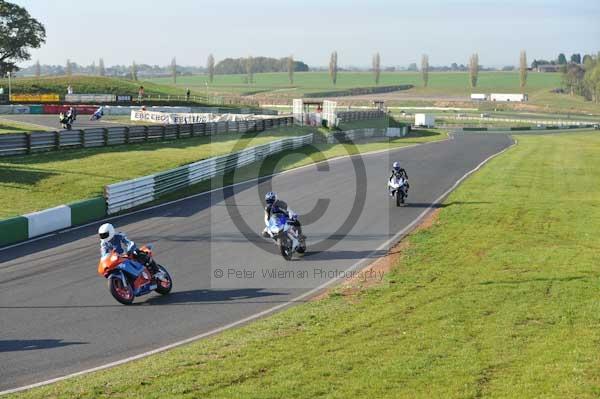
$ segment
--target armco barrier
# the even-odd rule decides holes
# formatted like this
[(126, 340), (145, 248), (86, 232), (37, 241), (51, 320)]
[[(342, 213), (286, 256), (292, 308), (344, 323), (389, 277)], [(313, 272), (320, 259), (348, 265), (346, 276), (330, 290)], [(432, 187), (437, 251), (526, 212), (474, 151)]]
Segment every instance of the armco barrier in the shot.
[(71, 211), (71, 225), (74, 226), (100, 219), (106, 215), (106, 203), (103, 197), (99, 197), (73, 203), (67, 205)]
[(357, 129), (332, 133), (325, 136), (325, 141), (330, 144), (336, 143), (353, 142), (351, 141), (361, 140), (374, 137), (385, 137), (392, 138), (405, 136), (408, 132), (408, 127), (393, 128), (373, 128)]
[(69, 207), (65, 205), (60, 205), (60, 206), (37, 212), (35, 212), (24, 215), (28, 221), (28, 229), (29, 237), (33, 237), (45, 234), (71, 226), (71, 211)]
[(298, 148), (313, 142), (313, 134), (304, 136), (282, 139), (264, 145), (253, 147), (237, 152), (204, 160), (156, 174), (105, 186), (105, 197), (107, 205), (107, 214), (113, 214), (152, 201), (160, 196), (189, 186), (251, 163), (261, 160), (270, 155), (283, 151)]
[(20, 241), (23, 241), (29, 238), (28, 227), (28, 218), (21, 216), (16, 217), (0, 221), (0, 246), (9, 244)]
[(83, 148), (161, 140), (217, 134), (231, 132), (261, 131), (266, 129), (266, 126), (275, 127), (292, 125), (293, 121), (292, 117), (278, 117), (266, 120), (233, 122), (216, 122), (187, 125), (172, 125), (130, 126), (86, 129), (66, 131), (40, 132), (5, 134), (0, 135), (0, 156), (13, 155), (20, 155), (48, 151), (53, 151), (77, 147)]
[(65, 95), (65, 102), (82, 103), (98, 103), (111, 102), (115, 102), (116, 96), (112, 94), (69, 94)]

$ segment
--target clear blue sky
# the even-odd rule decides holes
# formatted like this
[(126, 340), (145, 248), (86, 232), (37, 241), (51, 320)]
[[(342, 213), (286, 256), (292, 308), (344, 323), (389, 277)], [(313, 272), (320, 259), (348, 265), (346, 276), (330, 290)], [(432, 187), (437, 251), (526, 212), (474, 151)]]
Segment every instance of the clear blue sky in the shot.
[(254, 55), (281, 57), (291, 54), (312, 66), (327, 65), (330, 51), (337, 50), (340, 65), (368, 66), (374, 52), (380, 51), (383, 65), (406, 65), (411, 62), (419, 62), (421, 53), (429, 54), (431, 65), (466, 63), (471, 52), (478, 52), (481, 65), (518, 65), (519, 49), (526, 49), (529, 59), (555, 57), (560, 52), (595, 53), (600, 50), (600, 0), (453, 0), (447, 1), (425, 0), (318, 1), (308, 0), (218, 0), (212, 1), (174, 0), (167, 1), (115, 0), (94, 1), (84, 0), (9, 0), (24, 7), (47, 27), (47, 42), (41, 49), (32, 51), (32, 61), (38, 59), (44, 64), (64, 64), (67, 58), (80, 64), (88, 64), (102, 56), (107, 65), (141, 63), (166, 65), (174, 55), (180, 65), (205, 65), (208, 54), (213, 53), (216, 59)]

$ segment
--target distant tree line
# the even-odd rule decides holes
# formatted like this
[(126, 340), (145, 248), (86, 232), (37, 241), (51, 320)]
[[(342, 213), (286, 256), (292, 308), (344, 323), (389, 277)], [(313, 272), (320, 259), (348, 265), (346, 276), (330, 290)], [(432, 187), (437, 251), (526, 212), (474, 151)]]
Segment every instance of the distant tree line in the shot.
[(572, 95), (578, 95), (583, 96), (586, 100), (590, 100), (600, 104), (600, 52), (594, 56), (584, 57), (581, 64), (573, 62), (564, 66), (562, 73), (562, 80), (563, 86), (568, 93)]
[[(252, 70), (253, 73), (275, 72), (288, 72), (288, 67), (289, 57), (279, 58), (281, 59), (266, 57), (249, 57), (245, 58), (227, 58), (220, 61), (215, 65), (214, 72), (216, 74), (248, 74), (247, 64), (249, 63), (249, 58), (251, 58)], [(309, 71), (308, 65), (301, 61), (293, 60), (293, 72), (304, 72)]]

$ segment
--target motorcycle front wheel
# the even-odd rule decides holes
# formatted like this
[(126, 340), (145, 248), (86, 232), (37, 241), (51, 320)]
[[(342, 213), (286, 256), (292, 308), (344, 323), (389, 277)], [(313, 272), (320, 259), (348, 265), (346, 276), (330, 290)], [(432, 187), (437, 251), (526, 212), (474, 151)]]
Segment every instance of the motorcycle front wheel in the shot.
[(120, 303), (125, 305), (129, 305), (133, 303), (135, 297), (133, 292), (133, 288), (127, 279), (125, 279), (126, 283), (126, 286), (123, 285), (123, 281), (118, 277), (108, 278), (108, 284), (109, 290), (112, 296)]
[(279, 237), (277, 242), (280, 249), (281, 254), (283, 258), (289, 261), (292, 260), (292, 256), (293, 254), (290, 241), (286, 238), (286, 237), (283, 236)]

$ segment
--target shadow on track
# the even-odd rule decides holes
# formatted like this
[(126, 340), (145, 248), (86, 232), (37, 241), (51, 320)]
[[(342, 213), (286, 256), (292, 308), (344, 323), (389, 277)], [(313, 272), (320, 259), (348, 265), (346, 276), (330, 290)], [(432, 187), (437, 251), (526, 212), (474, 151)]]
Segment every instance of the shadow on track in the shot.
[(289, 294), (282, 292), (274, 292), (248, 288), (248, 289), (217, 290), (203, 289), (174, 292), (165, 296), (151, 296), (146, 300), (142, 299), (129, 306), (120, 305), (116, 303), (112, 305), (50, 305), (8, 306), (0, 306), (0, 309), (73, 309), (96, 308), (128, 308), (137, 306), (160, 305), (203, 304), (224, 304), (235, 301), (249, 304), (289, 302), (288, 300), (276, 301), (253, 301), (248, 299), (279, 296)]
[(0, 353), (5, 352), (13, 352), (26, 351), (55, 348), (73, 345), (89, 344), (86, 342), (74, 342), (64, 341), (61, 339), (38, 339), (36, 340), (0, 340)]
[(426, 203), (412, 202), (408, 201), (400, 207), (411, 208), (427, 208), (431, 207), (433, 209), (441, 209), (452, 206), (461, 205), (468, 205), (487, 204), (491, 204), (491, 202), (465, 201), (455, 201), (447, 203), (436, 203), (434, 204), (430, 203)]

